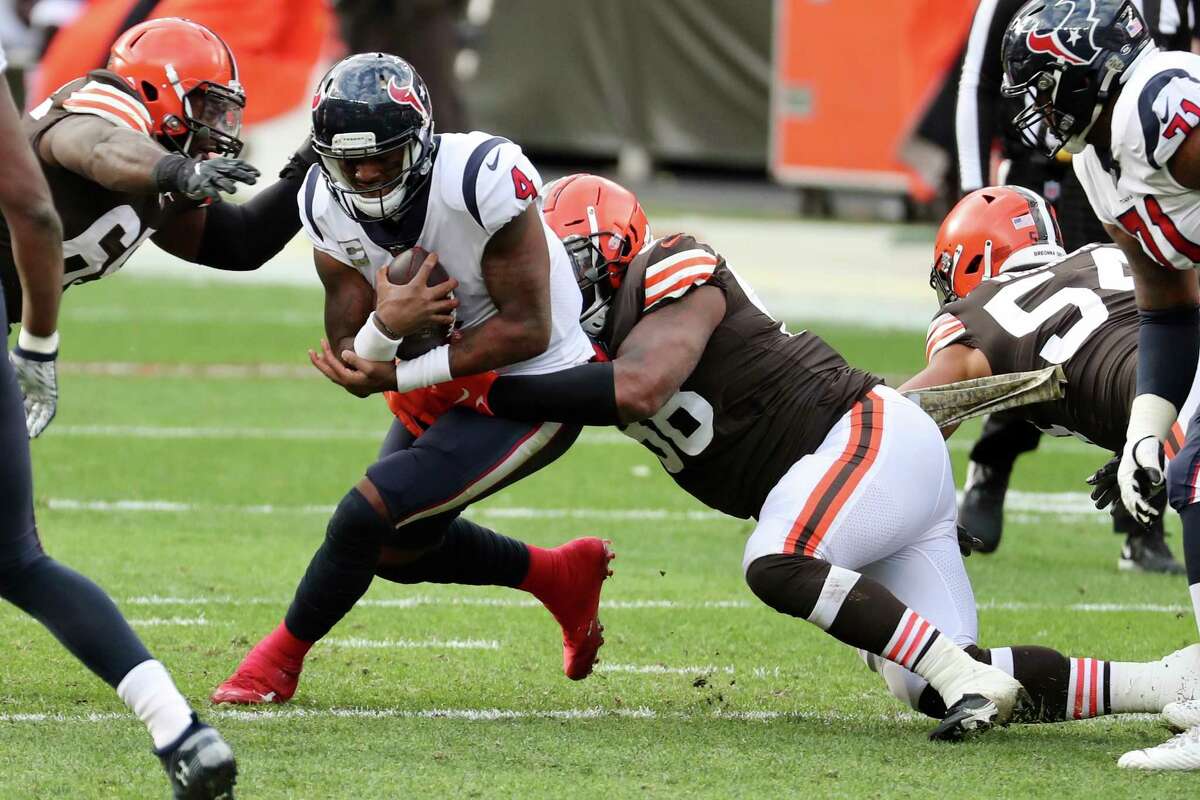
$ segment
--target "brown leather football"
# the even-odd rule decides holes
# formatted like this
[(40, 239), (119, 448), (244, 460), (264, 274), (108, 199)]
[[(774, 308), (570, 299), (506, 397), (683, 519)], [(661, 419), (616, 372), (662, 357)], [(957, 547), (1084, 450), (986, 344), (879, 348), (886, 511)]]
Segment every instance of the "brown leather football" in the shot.
[[(452, 330), (452, 326), (435, 326), (404, 336), (396, 355), (403, 360), (413, 359), (447, 342)], [(428, 254), (426, 250), (417, 245), (396, 256), (388, 266), (388, 280), (395, 284), (407, 284), (414, 278)], [(445, 282), (450, 277), (439, 262), (432, 268), (428, 277), (427, 285), (432, 286)]]

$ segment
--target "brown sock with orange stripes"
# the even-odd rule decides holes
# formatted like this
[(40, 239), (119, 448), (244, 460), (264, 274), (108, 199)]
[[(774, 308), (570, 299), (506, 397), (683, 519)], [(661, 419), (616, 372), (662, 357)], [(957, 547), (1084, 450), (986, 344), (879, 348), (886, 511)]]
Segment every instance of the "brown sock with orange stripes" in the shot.
[(795, 554), (776, 554), (758, 558), (747, 568), (746, 577), (748, 585), (762, 601), (779, 612), (811, 621), (844, 644), (884, 657), (912, 670), (940, 636), (937, 629), (900, 601), (882, 584), (856, 572), (832, 565), (824, 560)]

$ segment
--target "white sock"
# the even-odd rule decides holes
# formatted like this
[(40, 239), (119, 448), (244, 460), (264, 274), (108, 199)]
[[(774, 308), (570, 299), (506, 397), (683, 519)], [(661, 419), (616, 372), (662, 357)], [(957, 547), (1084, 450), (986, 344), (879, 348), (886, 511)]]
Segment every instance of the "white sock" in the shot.
[(1184, 698), (1185, 683), (1192, 681), (1187, 673), (1187, 664), (1171, 656), (1152, 662), (1109, 662), (1110, 672), (1109, 692), (1112, 713), (1135, 713), (1142, 712), (1159, 713), (1168, 703)]
[(922, 658), (912, 667), (912, 671), (923, 678), (946, 699), (948, 690), (951, 695), (955, 694), (954, 686), (963, 678), (972, 674), (977, 664), (969, 655), (946, 636), (940, 634), (932, 643)]
[(137, 665), (122, 679), (117, 688), (118, 695), (133, 712), (146, 724), (156, 749), (161, 749), (175, 741), (192, 722), (192, 709), (178, 690), (166, 669), (159, 661), (151, 659)]
[(1195, 622), (1200, 630), (1200, 583), (1189, 585), (1189, 592), (1192, 602)]

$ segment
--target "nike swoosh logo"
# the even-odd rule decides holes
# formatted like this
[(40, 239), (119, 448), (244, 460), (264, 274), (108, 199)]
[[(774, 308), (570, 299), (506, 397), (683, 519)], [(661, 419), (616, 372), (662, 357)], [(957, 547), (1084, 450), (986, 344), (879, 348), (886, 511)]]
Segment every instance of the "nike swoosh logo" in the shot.
[(469, 390), (464, 388), (461, 395), (456, 402), (456, 404), (461, 404), (465, 401), (469, 399), (470, 394)]
[(499, 151), (499, 147), (497, 147), (493, 158), (491, 162), (487, 166), (491, 171), (495, 171), (497, 167), (500, 153)]

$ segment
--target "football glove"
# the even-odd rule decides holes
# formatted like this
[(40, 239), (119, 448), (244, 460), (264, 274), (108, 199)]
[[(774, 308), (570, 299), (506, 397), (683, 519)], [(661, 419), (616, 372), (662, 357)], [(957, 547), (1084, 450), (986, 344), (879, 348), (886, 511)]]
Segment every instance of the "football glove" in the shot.
[(1117, 472), (1121, 459), (1120, 455), (1114, 455), (1109, 461), (1088, 478), (1086, 482), (1093, 487), (1090, 496), (1097, 509), (1104, 510), (1120, 498), (1120, 489), (1117, 479)]
[(957, 525), (957, 536), (960, 553), (964, 558), (970, 556), (973, 551), (983, 549), (984, 544), (981, 540), (973, 536), (961, 525)]
[(222, 192), (231, 194), (235, 192), (237, 183), (254, 184), (260, 174), (258, 170), (247, 162), (237, 158), (217, 157), (201, 160), (195, 160), (179, 154), (168, 154), (155, 165), (154, 174), (159, 189), (164, 192), (178, 194), (192, 200), (198, 201), (219, 199)]
[(1144, 436), (1136, 441), (1126, 441), (1117, 471), (1117, 481), (1122, 502), (1133, 517), (1144, 525), (1148, 525), (1160, 513), (1150, 500), (1164, 489), (1166, 468), (1162, 441), (1155, 436)]
[(57, 387), (56, 364), (57, 353), (42, 354), (25, 351), (18, 347), (8, 354), (23, 396), (26, 419), (27, 431), (30, 438), (35, 438), (41, 434), (55, 416), (58, 396)]

